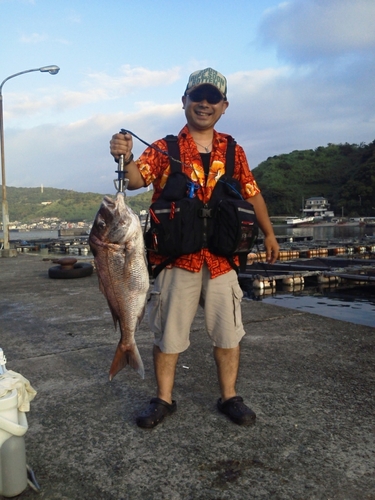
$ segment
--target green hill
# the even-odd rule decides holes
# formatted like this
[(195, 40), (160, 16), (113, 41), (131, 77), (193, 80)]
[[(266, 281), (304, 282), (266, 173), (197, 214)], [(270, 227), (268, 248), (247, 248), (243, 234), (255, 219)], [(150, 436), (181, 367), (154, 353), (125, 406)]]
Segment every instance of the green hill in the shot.
[(341, 214), (343, 208), (346, 216), (375, 216), (375, 141), (367, 145), (363, 143), (359, 145), (341, 144), (337, 145), (329, 144), (325, 147), (319, 147), (314, 150), (302, 150), (272, 157), (261, 163), (254, 171), (254, 175), (266, 200), (270, 215), (300, 215), (302, 200), (315, 196), (323, 196), (328, 199), (332, 210), (337, 214)]
[[(7, 187), (7, 193), (9, 217), (11, 222), (18, 221), (24, 223), (30, 223), (38, 221), (42, 218), (56, 217), (62, 220), (70, 222), (85, 221), (89, 222), (93, 220), (103, 198), (103, 194), (77, 192), (69, 190), (50, 188), (25, 188)], [(136, 213), (149, 207), (152, 194), (152, 191), (133, 196), (128, 196), (127, 201)]]

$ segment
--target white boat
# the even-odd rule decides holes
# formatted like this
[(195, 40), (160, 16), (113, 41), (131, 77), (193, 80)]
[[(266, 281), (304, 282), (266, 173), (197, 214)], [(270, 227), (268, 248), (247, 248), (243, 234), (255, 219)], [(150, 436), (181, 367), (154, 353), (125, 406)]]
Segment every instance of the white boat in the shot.
[(287, 224), (296, 225), (307, 223), (311, 223), (314, 222), (314, 218), (313, 216), (311, 217), (305, 217), (301, 218), (295, 217), (291, 217), (286, 219)]

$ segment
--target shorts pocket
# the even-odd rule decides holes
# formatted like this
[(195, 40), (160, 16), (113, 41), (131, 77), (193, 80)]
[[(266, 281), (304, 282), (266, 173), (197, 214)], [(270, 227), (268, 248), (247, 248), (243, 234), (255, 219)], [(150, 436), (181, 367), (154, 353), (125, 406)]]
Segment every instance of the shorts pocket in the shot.
[(149, 326), (150, 330), (154, 333), (156, 339), (161, 339), (162, 333), (161, 307), (161, 293), (158, 291), (152, 291), (146, 306), (148, 317)]
[(239, 326), (242, 324), (242, 320), (241, 303), (243, 296), (243, 292), (241, 288), (238, 283), (232, 285), (232, 290), (233, 310), (233, 314), (234, 318), (235, 326)]

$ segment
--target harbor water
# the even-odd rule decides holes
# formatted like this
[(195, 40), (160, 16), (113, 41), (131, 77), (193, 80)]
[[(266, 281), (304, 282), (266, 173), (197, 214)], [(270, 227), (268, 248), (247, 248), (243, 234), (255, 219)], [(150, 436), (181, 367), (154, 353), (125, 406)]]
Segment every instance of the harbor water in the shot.
[[(346, 321), (353, 323), (375, 327), (375, 287), (370, 285), (362, 285), (355, 287), (337, 287), (333, 288), (313, 287), (306, 287), (301, 290), (296, 289), (285, 291), (277, 291), (269, 295), (252, 296), (247, 298), (265, 301), (264, 302)], [(305, 237), (318, 242), (326, 242), (334, 240), (357, 239), (375, 236), (375, 228), (356, 225), (322, 225), (298, 227), (291, 227), (284, 225), (274, 225), (275, 236)], [(10, 242), (22, 240), (30, 242), (37, 240), (58, 239), (58, 231), (41, 230), (43, 231), (17, 232), (10, 232)]]
[[(367, 236), (375, 236), (375, 227), (370, 227), (360, 226), (354, 223), (349, 224), (338, 224), (330, 225), (322, 224), (293, 227), (284, 224), (274, 225), (274, 231), (277, 236), (308, 237), (318, 241), (325, 241), (335, 239), (364, 238)], [(40, 230), (38, 231), (30, 231), (10, 232), (10, 241), (14, 241), (23, 240), (30, 241), (42, 239), (58, 239), (58, 230)], [(2, 230), (0, 231), (0, 240), (3, 236)]]
[[(331, 287), (325, 286), (313, 286), (280, 291), (267, 295), (255, 297), (257, 300), (261, 300), (267, 303), (341, 320), (357, 324), (375, 327), (375, 285), (348, 286)], [(337, 240), (343, 243), (347, 240), (371, 238), (375, 236), (375, 227), (367, 227), (356, 224), (342, 224), (328, 225), (321, 224), (295, 227), (288, 227), (284, 225), (274, 225), (275, 236), (305, 237), (322, 244)]]
[(361, 226), (355, 223), (349, 224), (339, 224), (327, 225), (325, 224), (309, 225), (295, 227), (291, 227), (284, 225), (274, 225), (274, 231), (277, 236), (285, 235), (293, 237), (309, 237), (318, 242), (337, 239), (341, 240), (357, 238), (365, 238), (375, 235), (375, 227), (371, 227)]
[(261, 299), (266, 303), (276, 305), (331, 318), (371, 327), (375, 327), (375, 286), (361, 285), (362, 286), (353, 287), (330, 289), (325, 288), (320, 290), (308, 288), (286, 292), (278, 292), (270, 296), (265, 296)]
[[(35, 231), (9, 231), (9, 239), (11, 243), (17, 241), (22, 240), (30, 242), (38, 240), (58, 239), (59, 235), (57, 230), (39, 230)], [(0, 239), (2, 239), (4, 234), (0, 230)]]

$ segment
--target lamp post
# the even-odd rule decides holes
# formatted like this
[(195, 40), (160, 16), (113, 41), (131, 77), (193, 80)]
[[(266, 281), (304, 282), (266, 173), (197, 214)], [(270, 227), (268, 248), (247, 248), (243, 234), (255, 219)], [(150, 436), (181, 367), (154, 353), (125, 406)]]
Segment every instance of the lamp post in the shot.
[(9, 219), (8, 206), (6, 194), (5, 162), (4, 145), (4, 137), (3, 114), (3, 104), (2, 89), (5, 82), (12, 78), (16, 77), (23, 74), (38, 71), (43, 72), (47, 72), (53, 75), (57, 74), (61, 68), (55, 65), (50, 65), (39, 68), (23, 71), (12, 75), (3, 80), (0, 86), (0, 134), (1, 156), (2, 189), (2, 209), (3, 231), (4, 250), (2, 256), (10, 255), (9, 248), (10, 250), (9, 239)]

